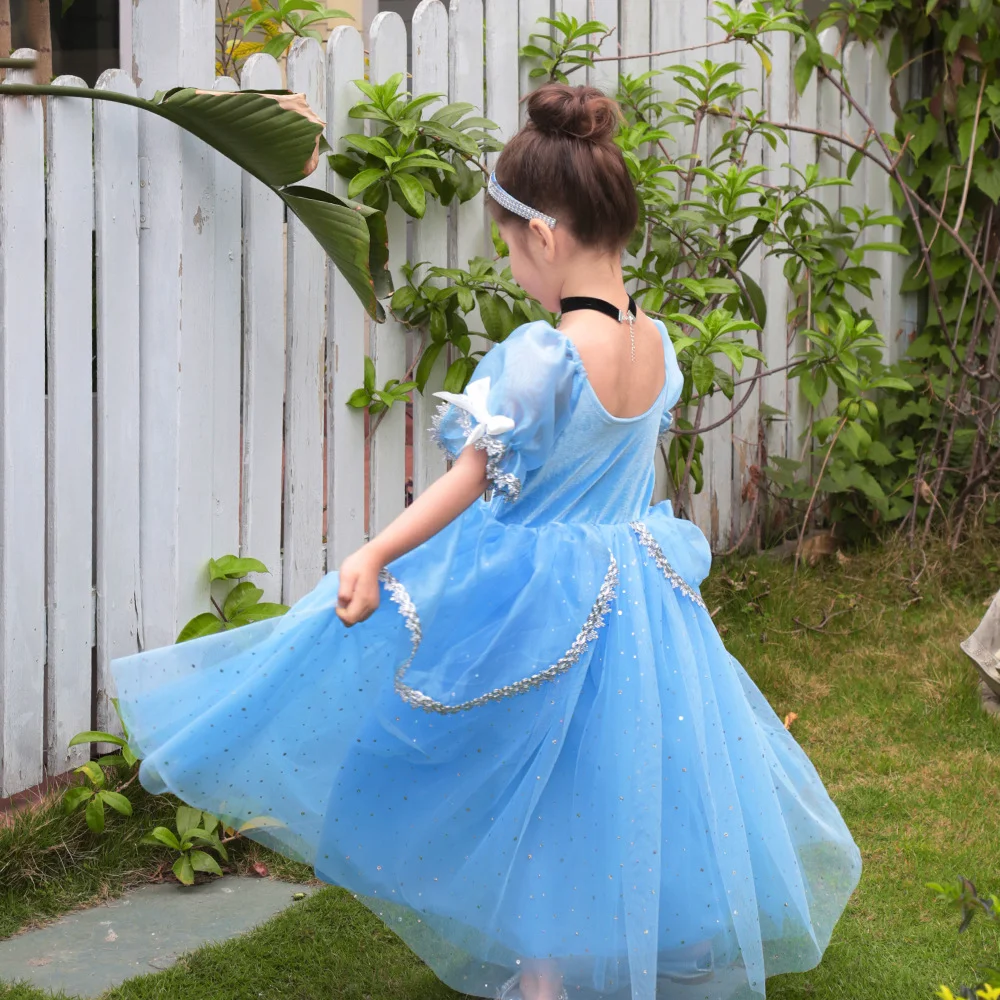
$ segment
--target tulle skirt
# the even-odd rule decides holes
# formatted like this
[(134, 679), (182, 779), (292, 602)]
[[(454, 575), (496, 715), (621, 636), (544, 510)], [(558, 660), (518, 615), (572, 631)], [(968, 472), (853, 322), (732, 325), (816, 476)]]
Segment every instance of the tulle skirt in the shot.
[(139, 780), (151, 792), (169, 791), (289, 857), (310, 863), (321, 880), (348, 888), (380, 917), (451, 987), (471, 995), (494, 996), (531, 958), (555, 961), (570, 997), (732, 998), (764, 995), (764, 977), (815, 966), (860, 875), (860, 854), (814, 768), (738, 662), (727, 652), (696, 589), (711, 562), (704, 536), (663, 503), (638, 522), (604, 525), (551, 523), (536, 528), (500, 522), (481, 504), (383, 573), (382, 605), (367, 622), (347, 630), (335, 615), (338, 575), (331, 573), (284, 617), (114, 662), (122, 714), (142, 761)]

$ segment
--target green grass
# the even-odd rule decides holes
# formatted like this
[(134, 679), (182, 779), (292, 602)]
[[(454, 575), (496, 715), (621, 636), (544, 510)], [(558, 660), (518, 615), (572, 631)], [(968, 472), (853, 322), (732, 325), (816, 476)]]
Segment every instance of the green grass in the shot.
[[(790, 566), (765, 559), (731, 560), (717, 566), (704, 592), (731, 651), (742, 661), (781, 716), (796, 713), (791, 729), (812, 758), (860, 845), (865, 865), (862, 879), (819, 969), (768, 981), (771, 1000), (858, 1000), (930, 1000), (939, 984), (961, 985), (976, 982), (976, 968), (998, 960), (997, 932), (981, 920), (959, 937), (956, 917), (923, 884), (966, 875), (984, 889), (1000, 892), (1000, 827), (995, 806), (1000, 783), (1000, 726), (979, 709), (973, 671), (957, 646), (984, 613), (983, 602), (997, 586), (995, 543), (981, 540), (956, 557), (943, 553), (920, 554), (906, 549), (855, 555), (849, 562), (802, 570), (793, 585)], [(166, 972), (139, 977), (106, 994), (104, 1000), (354, 1000), (442, 1000), (453, 995), (379, 922), (342, 890), (327, 889), (294, 906), (254, 932), (224, 944), (200, 949)], [(126, 838), (93, 838), (75, 822), (44, 814), (0, 835), (0, 936), (91, 899), (105, 898), (148, 878), (161, 858)], [(307, 877), (309, 873), (250, 844), (235, 853), (237, 868), (262, 858), (286, 878)], [(25, 987), (0, 987), (0, 1000), (38, 1000), (50, 996)], [(164, 814), (166, 801), (134, 796), (150, 816)], [(19, 872), (17, 885), (7, 889), (10, 874)], [(829, 614), (823, 632), (810, 630)]]

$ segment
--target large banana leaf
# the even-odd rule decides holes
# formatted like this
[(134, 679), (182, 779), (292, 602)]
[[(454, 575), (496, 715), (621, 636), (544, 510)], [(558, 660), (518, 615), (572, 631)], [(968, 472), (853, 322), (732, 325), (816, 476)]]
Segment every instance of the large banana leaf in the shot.
[(326, 191), (302, 185), (283, 188), (279, 193), (286, 205), (312, 233), (334, 261), (349, 256), (352, 267), (338, 266), (350, 285), (366, 305), (370, 315), (378, 321), (384, 320), (384, 312), (378, 300), (392, 294), (392, 283), (388, 268), (388, 237), (384, 214), (375, 209), (342, 199)]
[(312, 233), (358, 295), (370, 316), (381, 322), (385, 314), (378, 300), (391, 294), (392, 284), (387, 265), (387, 237), (384, 215), (370, 208), (305, 186), (293, 186), (315, 170), (324, 147), (323, 124), (302, 96), (285, 91), (207, 91), (179, 87), (148, 100), (105, 90), (26, 84), (0, 84), (0, 94), (89, 98), (130, 105), (163, 117), (197, 136), (276, 192)]
[(324, 125), (308, 105), (304, 96), (283, 91), (226, 92), (179, 88), (155, 96), (152, 110), (197, 136), (237, 163), (264, 183), (276, 188), (299, 182), (314, 171), (318, 164)]

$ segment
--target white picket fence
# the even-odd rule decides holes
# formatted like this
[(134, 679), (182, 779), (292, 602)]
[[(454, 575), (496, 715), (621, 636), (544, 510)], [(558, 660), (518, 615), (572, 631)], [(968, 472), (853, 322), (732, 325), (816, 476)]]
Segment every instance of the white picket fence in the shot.
[[(270, 569), (266, 598), (295, 601), (344, 556), (403, 509), (406, 490), (406, 414), (397, 406), (374, 434), (366, 491), (365, 417), (345, 402), (361, 381), (365, 351), (375, 358), (380, 381), (403, 373), (415, 346), (398, 324), (369, 325), (356, 298), (310, 236), (271, 193), (200, 143), (161, 120), (118, 105), (63, 98), (49, 100), (1, 97), (0, 117), (0, 796), (9, 795), (81, 763), (87, 748), (66, 749), (71, 734), (90, 727), (115, 728), (109, 663), (112, 657), (172, 642), (181, 623), (208, 607), (207, 561), (232, 551), (262, 559)], [(422, 0), (408, 36), (398, 15), (382, 13), (370, 25), (370, 51), (354, 28), (337, 28), (326, 46), (299, 40), (288, 57), (287, 80), (327, 122), (330, 142), (360, 127), (347, 113), (360, 96), (353, 82), (366, 75), (380, 82), (412, 65), (412, 88), (481, 106), (507, 139), (517, 127), (528, 74), (518, 67), (518, 48), (553, 6), (541, 0)], [(211, 87), (213, 2), (185, 0), (181, 19), (160, 0), (135, 0), (132, 28), (133, 72), (108, 71), (98, 86), (141, 96), (178, 83)], [(687, 48), (716, 40), (704, 0), (555, 0), (555, 9), (603, 20), (617, 30), (602, 50), (609, 56)], [(757, 405), (748, 405), (730, 427), (711, 433), (706, 448), (707, 482), (695, 514), (717, 548), (738, 535), (747, 511), (741, 494), (756, 447)], [(418, 224), (390, 210), (390, 255), (396, 265), (407, 258), (459, 264), (490, 250), (482, 198), (449, 211), (433, 205)], [(746, 49), (745, 82), (762, 94), (773, 119), (863, 135), (858, 121), (843, 121), (839, 94), (813, 84), (800, 99), (791, 82), (792, 54), (787, 36), (778, 36), (771, 76)], [(751, 265), (769, 303), (765, 350), (772, 366), (784, 365), (791, 351), (785, 320), (788, 294), (779, 263), (758, 257)], [(788, 422), (769, 424), (769, 452), (795, 454), (806, 414), (781, 375), (762, 383), (758, 399), (789, 414)], [(864, 95), (881, 128), (890, 128), (886, 73), (880, 55), (857, 48), (847, 54), (854, 92)], [(412, 486), (417, 494), (445, 468), (427, 437), (430, 403), (418, 397), (412, 405)], [(902, 263), (886, 254), (875, 309), (886, 329), (906, 331), (910, 322), (897, 291)], [(772, 183), (818, 156), (815, 138), (796, 133), (789, 152), (758, 149)], [(851, 188), (828, 188), (828, 197), (890, 208), (886, 179), (865, 166)], [(736, 55), (731, 45), (627, 60), (628, 73), (709, 57), (719, 63)], [(281, 69), (270, 57), (255, 56), (246, 67), (243, 86), (263, 90), (282, 86)], [(589, 77), (598, 86), (613, 88), (619, 63), (606, 60)], [(308, 181), (343, 193), (344, 182), (322, 166)], [(823, 171), (836, 175), (842, 163), (824, 155)], [(723, 399), (709, 406), (709, 417), (727, 412)]]

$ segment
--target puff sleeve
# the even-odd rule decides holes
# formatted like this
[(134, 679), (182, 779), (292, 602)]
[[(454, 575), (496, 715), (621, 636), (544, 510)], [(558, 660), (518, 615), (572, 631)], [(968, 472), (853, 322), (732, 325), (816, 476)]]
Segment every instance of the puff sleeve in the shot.
[(664, 347), (665, 375), (666, 382), (664, 396), (664, 406), (661, 414), (659, 431), (660, 435), (666, 434), (672, 425), (672, 411), (680, 398), (683, 389), (684, 377), (679, 367), (675, 351), (666, 327), (661, 321), (655, 321), (661, 332)]
[(482, 359), (463, 394), (440, 392), (434, 394), (444, 400), (434, 420), (433, 437), (452, 460), (467, 446), (487, 451), (487, 477), (494, 492), (510, 501), (517, 500), (525, 475), (543, 465), (572, 408), (575, 367), (564, 337), (545, 321), (523, 325)]

